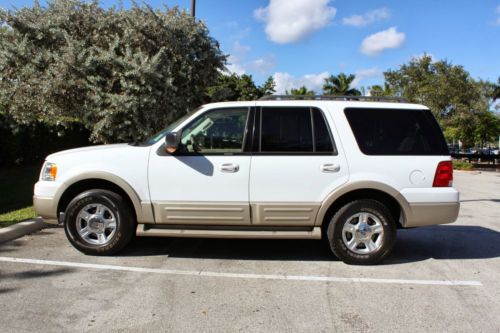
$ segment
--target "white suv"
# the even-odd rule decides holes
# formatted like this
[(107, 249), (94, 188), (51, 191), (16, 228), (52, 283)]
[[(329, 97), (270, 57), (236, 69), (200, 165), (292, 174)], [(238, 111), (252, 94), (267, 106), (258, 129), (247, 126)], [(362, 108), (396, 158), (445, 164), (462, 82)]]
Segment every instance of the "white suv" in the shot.
[(144, 143), (96, 146), (59, 152), (48, 156), (34, 190), (34, 205), (38, 214), (49, 221), (63, 223), (69, 241), (79, 250), (87, 254), (112, 254), (123, 248), (134, 236), (258, 238), (290, 238), (327, 239), (331, 249), (338, 258), (349, 264), (374, 264), (383, 259), (390, 251), (395, 241), (396, 229), (455, 222), (459, 211), (459, 194), (452, 186), (453, 174), (451, 160), (443, 135), (431, 112), (425, 106), (378, 98), (373, 100), (363, 97), (314, 97), (310, 99), (290, 100), (284, 97), (272, 96), (258, 101), (217, 103), (205, 105), (175, 122)]

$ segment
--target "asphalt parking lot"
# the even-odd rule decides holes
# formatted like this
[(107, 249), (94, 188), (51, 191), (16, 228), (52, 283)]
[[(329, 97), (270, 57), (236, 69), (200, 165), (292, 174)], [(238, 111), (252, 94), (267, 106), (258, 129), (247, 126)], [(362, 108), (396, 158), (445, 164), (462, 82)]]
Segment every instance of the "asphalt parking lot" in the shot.
[(261, 332), (336, 332), (343, 331), (384, 332), (398, 331), (500, 332), (500, 173), (474, 173), (456, 172), (455, 185), (461, 192), (461, 214), (455, 224), (400, 231), (394, 252), (382, 265), (367, 267), (348, 266), (332, 257), (320, 241), (277, 240), (247, 240), (138, 238), (119, 257), (86, 257), (69, 245), (61, 228), (50, 228), (0, 246), (0, 330), (4, 332), (37, 331), (92, 331)]

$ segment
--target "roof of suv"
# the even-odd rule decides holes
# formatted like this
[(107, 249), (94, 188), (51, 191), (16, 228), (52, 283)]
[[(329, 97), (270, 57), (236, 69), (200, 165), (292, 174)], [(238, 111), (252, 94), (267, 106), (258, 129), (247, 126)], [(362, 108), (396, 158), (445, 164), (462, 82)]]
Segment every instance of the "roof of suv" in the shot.
[(215, 107), (256, 106), (254, 105), (263, 106), (318, 106), (328, 104), (332, 104), (343, 107), (389, 108), (394, 109), (427, 109), (429, 108), (420, 104), (409, 103), (402, 99), (397, 98), (385, 97), (355, 96), (290, 96), (270, 95), (255, 101), (241, 101), (221, 102), (206, 104)]

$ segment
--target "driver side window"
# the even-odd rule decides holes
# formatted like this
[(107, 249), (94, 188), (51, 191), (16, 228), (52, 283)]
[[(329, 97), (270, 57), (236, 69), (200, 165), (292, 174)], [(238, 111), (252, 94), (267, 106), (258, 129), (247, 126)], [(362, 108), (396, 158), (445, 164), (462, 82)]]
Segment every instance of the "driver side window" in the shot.
[(189, 153), (239, 153), (243, 151), (243, 146), (245, 130), (249, 109), (247, 108), (235, 108), (233, 109), (219, 109), (207, 112), (202, 115), (189, 124), (182, 130), (181, 141), (182, 151)]

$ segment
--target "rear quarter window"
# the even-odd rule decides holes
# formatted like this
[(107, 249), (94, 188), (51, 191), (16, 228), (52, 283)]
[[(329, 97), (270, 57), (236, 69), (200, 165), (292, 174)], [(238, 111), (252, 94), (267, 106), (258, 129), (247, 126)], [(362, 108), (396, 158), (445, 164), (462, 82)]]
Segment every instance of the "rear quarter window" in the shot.
[(346, 108), (344, 112), (346, 116), (360, 149), (365, 155), (449, 155), (448, 149), (442, 132), (437, 122), (431, 112), (427, 110), (389, 109), (367, 108)]

